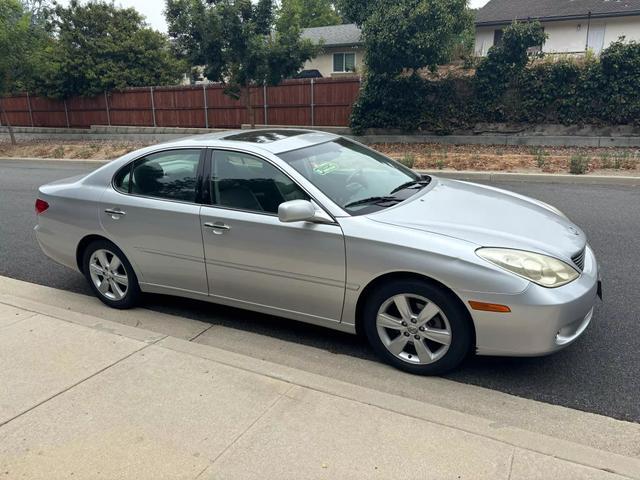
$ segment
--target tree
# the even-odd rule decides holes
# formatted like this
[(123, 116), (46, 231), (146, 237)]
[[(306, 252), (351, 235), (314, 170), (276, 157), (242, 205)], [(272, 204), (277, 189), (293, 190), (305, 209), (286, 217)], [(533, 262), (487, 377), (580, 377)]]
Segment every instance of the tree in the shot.
[(354, 21), (361, 27), (365, 49), (365, 62), (369, 71), (381, 73), (397, 74), (407, 70), (415, 71), (422, 68), (434, 69), (440, 64), (448, 62), (451, 58), (453, 50), (469, 23), (471, 16), (465, 0), (342, 0), (339, 4), (346, 16)]
[(120, 8), (100, 0), (81, 5), (77, 0), (72, 0), (67, 7), (57, 4), (50, 14), (49, 27), (57, 38), (51, 52), (55, 67), (45, 74), (40, 83), (41, 91), (49, 97), (64, 98), (75, 96), (93, 96), (108, 90), (121, 89), (128, 87), (171, 84), (177, 83), (186, 70), (185, 65), (178, 61), (172, 53), (168, 39), (160, 33), (148, 27), (139, 13), (134, 8)]
[[(0, 0), (0, 96), (5, 95), (15, 89), (15, 79), (20, 76), (23, 66), (23, 56), (28, 54), (30, 47), (29, 37), (30, 23), (30, 15), (24, 11), (22, 4), (15, 0)], [(2, 102), (0, 102), (0, 116), (4, 116), (4, 121), (8, 129), (12, 145), (16, 143), (14, 132)]]
[[(435, 70), (439, 64), (448, 62), (471, 20), (471, 16), (466, 0), (340, 0), (337, 5), (346, 17), (361, 27), (365, 51), (366, 73), (359, 97), (352, 111), (351, 124), (353, 131), (360, 132), (373, 123), (389, 124), (389, 119), (397, 118), (404, 104), (420, 105), (423, 88), (416, 88), (422, 84), (418, 71), (425, 68)], [(394, 91), (403, 91), (405, 96), (401, 100), (394, 95)], [(403, 122), (402, 128), (408, 127), (407, 123)]]
[(255, 127), (255, 118), (250, 97), (250, 88), (255, 85), (276, 84), (301, 68), (305, 61), (313, 57), (319, 51), (309, 40), (300, 40), (300, 27), (293, 16), (275, 22), (274, 0), (263, 0), (253, 3), (249, 0), (167, 0), (165, 14), (169, 28), (169, 35), (174, 41), (176, 50), (194, 66), (205, 65), (204, 74), (209, 80), (222, 82), (225, 86), (225, 93), (234, 98), (242, 100), (248, 112), (251, 125)]
[(515, 22), (504, 30), (501, 43), (490, 48), (487, 55), (477, 67), (475, 79), (475, 99), (487, 111), (487, 115), (493, 115), (493, 121), (501, 121), (501, 107), (503, 96), (512, 82), (519, 77), (526, 67), (532, 55), (542, 55), (534, 49), (543, 45), (548, 37), (539, 21), (525, 23)]
[(49, 0), (21, 0), (24, 9), (31, 14), (31, 21), (37, 23), (43, 22), (46, 17), (46, 13), (50, 6)]
[(378, 0), (337, 0), (336, 5), (337, 9), (341, 12), (348, 21), (355, 23), (361, 26), (365, 21), (373, 12)]
[(332, 2), (328, 0), (282, 0), (279, 17), (291, 15), (297, 16), (300, 28), (307, 28), (334, 25), (338, 25), (342, 23), (342, 18), (336, 10)]

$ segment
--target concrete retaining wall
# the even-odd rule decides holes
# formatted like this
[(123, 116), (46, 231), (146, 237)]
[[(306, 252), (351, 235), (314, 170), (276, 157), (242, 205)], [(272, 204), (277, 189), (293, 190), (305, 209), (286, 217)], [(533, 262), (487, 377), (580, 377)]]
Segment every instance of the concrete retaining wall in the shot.
[[(631, 126), (608, 127), (598, 128), (594, 127), (540, 126), (524, 131), (516, 131), (513, 127), (510, 134), (507, 126), (491, 126), (493, 133), (484, 130), (480, 133), (454, 134), (445, 136), (433, 134), (414, 134), (410, 135), (392, 131), (373, 130), (362, 136), (352, 136), (350, 129), (343, 127), (299, 127), (271, 125), (267, 128), (298, 128), (319, 130), (352, 137), (366, 144), (385, 143), (421, 143), (514, 146), (547, 146), (640, 148), (640, 128)], [(93, 126), (89, 129), (81, 129), (14, 127), (17, 139), (103, 140), (115, 140), (153, 142), (162, 142), (193, 135), (222, 131), (218, 129), (154, 127)], [(9, 137), (6, 127), (0, 127), (0, 139)], [(557, 134), (551, 134), (555, 127)], [(258, 124), (259, 128), (266, 127)]]

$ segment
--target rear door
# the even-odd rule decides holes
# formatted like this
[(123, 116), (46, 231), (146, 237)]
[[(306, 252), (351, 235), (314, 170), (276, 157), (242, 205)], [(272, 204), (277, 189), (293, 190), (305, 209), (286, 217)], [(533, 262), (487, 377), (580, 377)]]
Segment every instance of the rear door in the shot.
[(162, 287), (207, 295), (208, 291), (199, 216), (200, 211), (198, 179), (201, 174), (206, 149), (173, 149), (152, 154), (136, 160), (116, 174), (112, 188), (108, 189), (102, 199), (99, 213), (102, 226), (109, 236), (123, 251), (141, 274), (139, 281), (152, 287)]
[(303, 317), (307, 321), (313, 322), (314, 318), (340, 321), (344, 297), (345, 279), (345, 246), (341, 228), (338, 224), (294, 223), (281, 223), (277, 217), (278, 206), (285, 201), (310, 198), (294, 181), (268, 161), (245, 153), (221, 150), (215, 150), (210, 176), (205, 173), (206, 190), (211, 191), (212, 205), (202, 207), (201, 219), (210, 295), (222, 300), (230, 300), (236, 304), (286, 316)]

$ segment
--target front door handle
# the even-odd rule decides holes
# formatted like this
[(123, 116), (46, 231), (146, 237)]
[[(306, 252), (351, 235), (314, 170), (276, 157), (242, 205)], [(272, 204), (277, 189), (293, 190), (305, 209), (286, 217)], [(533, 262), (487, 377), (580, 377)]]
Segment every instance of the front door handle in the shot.
[(112, 216), (112, 218), (118, 217), (126, 215), (126, 212), (122, 210), (118, 209), (105, 209), (105, 213), (106, 213)]
[(216, 234), (221, 234), (232, 229), (228, 225), (224, 224), (221, 222), (217, 222), (215, 223), (206, 223), (205, 222), (204, 227), (210, 229)]

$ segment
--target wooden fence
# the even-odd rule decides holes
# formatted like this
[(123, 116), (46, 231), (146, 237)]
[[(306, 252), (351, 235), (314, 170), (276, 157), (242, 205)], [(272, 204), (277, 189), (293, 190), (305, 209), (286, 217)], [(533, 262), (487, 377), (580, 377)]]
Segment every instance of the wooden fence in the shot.
[[(224, 128), (236, 128), (249, 122), (248, 112), (241, 102), (226, 96), (220, 84), (190, 86), (133, 88), (122, 91), (106, 92), (102, 95), (90, 98), (79, 97), (61, 101), (25, 94), (0, 99), (11, 124), (15, 126), (87, 128), (93, 125)], [(251, 98), (257, 124), (320, 126), (347, 126), (352, 106), (359, 92), (360, 79), (355, 76), (336, 79), (327, 78), (313, 79), (287, 80), (276, 86), (255, 87), (251, 89)], [(6, 122), (3, 116), (0, 122)]]

